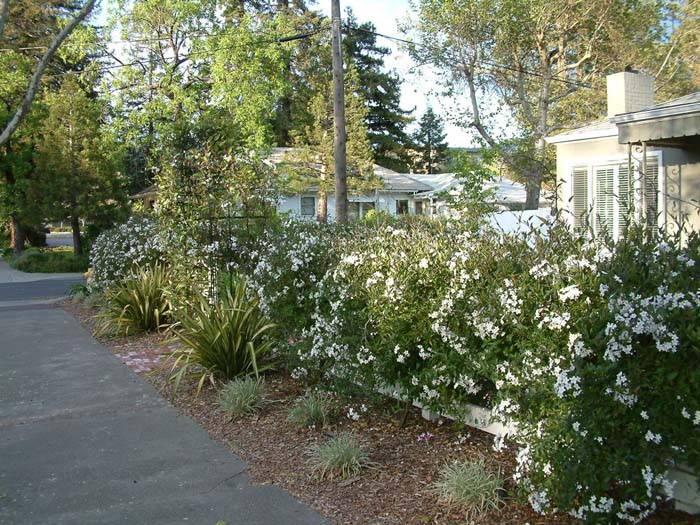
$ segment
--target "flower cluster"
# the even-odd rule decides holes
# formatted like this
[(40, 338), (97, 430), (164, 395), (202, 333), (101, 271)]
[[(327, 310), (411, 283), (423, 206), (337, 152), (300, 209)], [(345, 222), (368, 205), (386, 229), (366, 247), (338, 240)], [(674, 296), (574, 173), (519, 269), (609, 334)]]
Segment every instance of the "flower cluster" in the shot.
[(147, 218), (136, 218), (132, 217), (124, 224), (115, 227), (100, 234), (92, 246), (90, 254), (90, 263), (93, 270), (88, 281), (89, 288), (94, 292), (101, 292), (129, 275), (133, 270), (135, 266), (145, 266), (163, 262), (165, 249), (163, 240), (159, 233), (157, 224), (154, 220)]

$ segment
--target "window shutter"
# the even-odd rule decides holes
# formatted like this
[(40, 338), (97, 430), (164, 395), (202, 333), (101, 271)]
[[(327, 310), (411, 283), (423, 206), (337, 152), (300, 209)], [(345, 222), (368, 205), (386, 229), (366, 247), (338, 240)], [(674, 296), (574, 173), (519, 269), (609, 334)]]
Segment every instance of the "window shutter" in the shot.
[(584, 229), (586, 225), (586, 216), (588, 212), (588, 170), (584, 167), (574, 168), (572, 175), (572, 188), (573, 192), (572, 203), (572, 211), (574, 219), (574, 227), (576, 231), (580, 231)]
[(647, 171), (644, 178), (645, 182), (645, 188), (644, 188), (646, 203), (646, 221), (648, 226), (654, 229), (658, 227), (658, 215), (659, 211), (658, 200), (658, 188), (659, 170), (658, 157), (648, 157), (646, 165)]
[(630, 205), (630, 181), (628, 165), (626, 164), (621, 164), (618, 169), (618, 193), (617, 197), (618, 201), (618, 215), (619, 233), (621, 234), (625, 232), (629, 223)]
[(614, 167), (595, 168), (596, 184), (595, 209), (595, 230), (597, 234), (606, 233), (613, 236), (614, 230)]

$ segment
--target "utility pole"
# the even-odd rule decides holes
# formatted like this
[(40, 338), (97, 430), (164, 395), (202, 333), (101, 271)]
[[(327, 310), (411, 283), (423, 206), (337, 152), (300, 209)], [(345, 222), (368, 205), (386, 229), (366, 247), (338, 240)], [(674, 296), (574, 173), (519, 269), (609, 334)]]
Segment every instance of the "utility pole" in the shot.
[(335, 218), (338, 223), (347, 223), (347, 170), (346, 147), (345, 111), (344, 94), (344, 78), (341, 45), (341, 14), (339, 0), (331, 0), (332, 6), (332, 56), (333, 78), (334, 126), (335, 203)]

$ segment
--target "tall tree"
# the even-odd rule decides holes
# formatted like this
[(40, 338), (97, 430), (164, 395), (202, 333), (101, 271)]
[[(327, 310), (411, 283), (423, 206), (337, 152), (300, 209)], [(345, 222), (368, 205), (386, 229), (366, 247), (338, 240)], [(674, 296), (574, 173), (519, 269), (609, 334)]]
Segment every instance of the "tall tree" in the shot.
[(412, 134), (413, 148), (416, 154), (412, 164), (413, 171), (417, 173), (432, 174), (437, 172), (440, 166), (446, 159), (447, 151), (446, 134), (444, 130), (444, 124), (440, 116), (436, 114), (429, 105), (419, 122), (418, 129)]
[[(57, 21), (61, 19), (60, 10), (76, 13), (69, 17), (59, 31), (53, 36), (48, 45), (36, 64), (32, 75), (24, 92), (19, 106), (9, 120), (3, 123), (3, 127), (0, 133), (0, 146), (6, 144), (21, 122), (30, 110), (33, 101), (40, 87), (41, 78), (58, 49), (82, 21), (87, 17), (94, 7), (96, 0), (87, 0), (79, 10), (69, 4), (64, 6), (62, 2), (51, 2), (47, 4), (59, 12), (58, 16), (53, 15)], [(9, 0), (0, 0), (0, 42), (3, 42), (3, 33), (10, 15)]]
[[(95, 4), (95, 0), (88, 0), (83, 4), (54, 0), (47, 1), (25, 0), (10, 4), (9, 0), (0, 0), (0, 44), (5, 50), (0, 57), (0, 161), (2, 173), (0, 189), (4, 211), (10, 216), (12, 244), (16, 254), (23, 251), (26, 238), (26, 230), (32, 222), (40, 220), (36, 199), (30, 197), (36, 186), (32, 149), (38, 126), (40, 110), (31, 115), (32, 106), (46, 71), (61, 72), (61, 68), (56, 68), (56, 55), (64, 42), (88, 15)], [(19, 125), (24, 122), (24, 129)]]
[(406, 125), (413, 121), (412, 114), (414, 110), (403, 110), (400, 103), (402, 80), (394, 70), (386, 70), (385, 59), (391, 52), (390, 48), (378, 46), (375, 25), (370, 22), (359, 23), (352, 10), (347, 8), (344, 26), (346, 35), (343, 41), (345, 61), (352, 62), (357, 70), (363, 95), (368, 105), (367, 125), (369, 139), (371, 143), (376, 162), (381, 165), (399, 171), (406, 171), (408, 161), (406, 150), (409, 140), (406, 131)]
[[(327, 74), (317, 79), (316, 92), (309, 104), (308, 111), (314, 121), (294, 135), (295, 148), (288, 159), (290, 176), (287, 190), (297, 193), (307, 192), (314, 185), (317, 189), (317, 218), (319, 222), (326, 222), (328, 215), (328, 196), (334, 186), (333, 109), (332, 101), (332, 83)], [(359, 86), (359, 76), (352, 65), (345, 76), (345, 107), (347, 142), (348, 188), (356, 192), (367, 191), (378, 186), (378, 182), (374, 176), (371, 146), (368, 137), (366, 125), (367, 108)]]
[(81, 87), (74, 77), (70, 76), (64, 80), (60, 90), (45, 97), (46, 115), (42, 140), (37, 146), (37, 163), (46, 193), (46, 212), (48, 217), (55, 219), (69, 219), (72, 227), (74, 254), (82, 254), (83, 249), (80, 230), (81, 220), (97, 221), (124, 206), (125, 200), (120, 177), (109, 153), (113, 146), (107, 142), (102, 130), (105, 113), (102, 102), (95, 99)]
[(465, 96), (462, 124), (473, 130), (488, 146), (498, 148), (501, 142), (498, 129), (503, 126), (502, 112), (494, 109), (503, 104), (518, 124), (519, 149), (501, 148), (501, 155), (514, 170), (524, 175), (527, 191), (527, 208), (538, 207), (541, 184), (553, 171), (544, 137), (572, 124), (572, 117), (578, 120), (587, 109), (597, 112), (602, 95), (591, 96), (584, 87), (603, 74), (623, 68), (630, 59), (639, 58), (656, 44), (660, 25), (660, 3), (629, 0), (593, 0), (586, 2), (567, 0), (535, 0), (528, 2), (509, 0), (420, 0), (418, 7), (419, 20), (415, 28), (420, 44), (414, 48), (413, 54), (420, 61), (434, 64), (441, 73), (444, 85), (451, 96)]

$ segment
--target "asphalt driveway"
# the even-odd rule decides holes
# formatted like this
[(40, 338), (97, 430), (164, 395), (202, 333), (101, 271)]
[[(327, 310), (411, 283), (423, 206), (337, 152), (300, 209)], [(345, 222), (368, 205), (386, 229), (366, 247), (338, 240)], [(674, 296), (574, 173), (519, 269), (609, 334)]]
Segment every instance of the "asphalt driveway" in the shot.
[(0, 311), (0, 519), (0, 523), (64, 524), (121, 523), (172, 524), (176, 523), (244, 525), (320, 524), (328, 521), (277, 487), (250, 485), (245, 472), (246, 464), (212, 439), (197, 425), (170, 406), (151, 386), (121, 364), (69, 315), (58, 308), (33, 308)]

